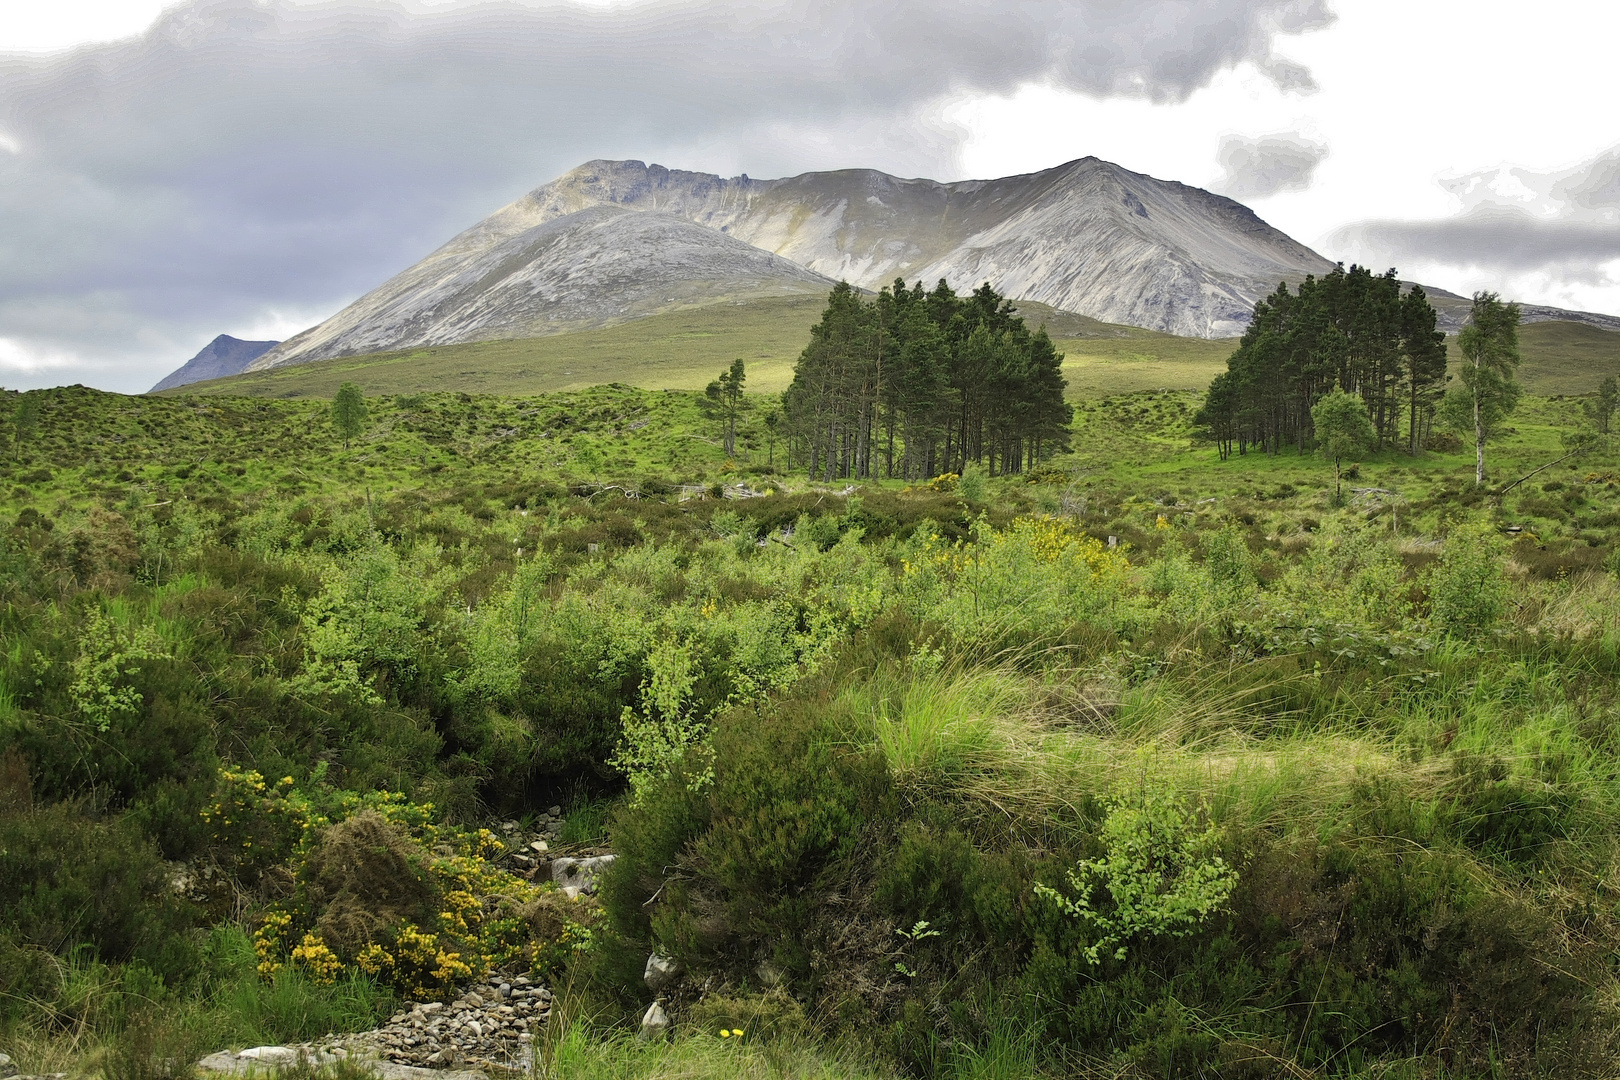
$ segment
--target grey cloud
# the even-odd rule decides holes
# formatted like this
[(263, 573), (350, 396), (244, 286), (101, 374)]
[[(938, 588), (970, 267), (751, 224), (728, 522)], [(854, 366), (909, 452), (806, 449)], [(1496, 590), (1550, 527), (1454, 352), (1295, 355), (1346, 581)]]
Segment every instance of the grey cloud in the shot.
[(1235, 135), (1223, 136), (1217, 152), (1217, 160), (1225, 173), (1214, 189), (1240, 201), (1265, 197), (1283, 191), (1303, 190), (1309, 187), (1316, 168), (1328, 154), (1327, 146), (1304, 138), (1296, 133), (1286, 133), (1253, 139)]
[(1600, 265), (1620, 258), (1620, 226), (1598, 222), (1543, 219), (1519, 209), (1482, 207), (1453, 218), (1422, 222), (1365, 222), (1343, 228), (1331, 236), (1327, 247), (1335, 253), (1356, 252), (1376, 265), (1425, 263), (1478, 268), (1506, 273), (1551, 271), (1570, 281), (1597, 284), (1608, 280)]
[(949, 173), (960, 135), (935, 121), (937, 103), (950, 95), (1003, 91), (1032, 80), (1096, 94), (1181, 101), (1225, 67), (1251, 60), (1283, 87), (1309, 88), (1309, 73), (1274, 54), (1275, 37), (1324, 26), (1334, 18), (1323, 0), (1031, 0), (1009, 5), (976, 0), (877, 4), (843, 0), (772, 0), (739, 8), (707, 0), (658, 0), (610, 10), (552, 3), (488, 3), (419, 12), (382, 0), (340, 0), (308, 6), (284, 0), (188, 0), (138, 38), (49, 57), (0, 56), (0, 340), (124, 365), (128, 373), (97, 382), (122, 389), (143, 387), (215, 335), (259, 321), (269, 309), (334, 309), (505, 201), (590, 157), (634, 157), (687, 167), (768, 174), (866, 163), (895, 171)]
[(1506, 165), (1443, 179), (1440, 184), (1458, 198), (1462, 210), (1453, 217), (1429, 221), (1372, 221), (1346, 226), (1328, 239), (1328, 246), (1335, 254), (1369, 259), (1376, 265), (1421, 263), (1479, 270), (1504, 277), (1540, 271), (1572, 284), (1611, 285), (1616, 283), (1604, 265), (1620, 259), (1620, 147), (1565, 170), (1540, 171)]

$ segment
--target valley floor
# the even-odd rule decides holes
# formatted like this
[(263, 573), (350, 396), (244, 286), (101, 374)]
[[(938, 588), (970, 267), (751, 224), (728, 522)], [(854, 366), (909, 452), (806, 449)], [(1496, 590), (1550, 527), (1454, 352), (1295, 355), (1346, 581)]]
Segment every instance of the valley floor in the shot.
[[(1173, 385), (1079, 399), (1073, 449), (1029, 476), (809, 482), (748, 403), (734, 460), (720, 450), (720, 419), (699, 393), (613, 386), (554, 393), (397, 393), (371, 399), (368, 427), (346, 447), (317, 399), (202, 394), (131, 398), (74, 388), (40, 393), (40, 424), (0, 468), (0, 1047), (23, 1073), (170, 1080), (208, 1053), (392, 1026), (402, 1048), (441, 1001), (455, 1006), (436, 1046), (479, 1046), (469, 1016), (532, 1032), (539, 1075), (572, 1078), (1608, 1077), (1620, 1045), (1620, 453), (1606, 445), (1496, 491), (1559, 456), (1580, 402), (1530, 397), (1490, 456), (1491, 489), (1472, 487), (1472, 453), (1369, 453), (1333, 498), (1331, 466), (1309, 453), (1219, 458), (1191, 437), (1196, 396)], [(499, 994), (490, 971), (548, 987), (544, 1024)], [(554, 860), (612, 852), (593, 893), (553, 874)], [(636, 1037), (655, 996), (674, 1024), (668, 1041)]]

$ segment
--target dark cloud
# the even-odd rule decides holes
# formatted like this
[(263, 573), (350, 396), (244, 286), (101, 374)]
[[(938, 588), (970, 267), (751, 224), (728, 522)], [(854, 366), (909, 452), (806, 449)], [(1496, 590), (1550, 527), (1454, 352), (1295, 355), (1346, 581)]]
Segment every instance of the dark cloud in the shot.
[(558, 4), (491, 3), (414, 12), (397, 3), (340, 0), (308, 6), (282, 0), (192, 0), (172, 8), (142, 37), (48, 57), (0, 56), (0, 342), (114, 365), (93, 381), (122, 388), (145, 386), (217, 333), (249, 330), (277, 310), (314, 318), (393, 273), (495, 207), (589, 157), (635, 157), (688, 167), (769, 173), (864, 164), (905, 172), (949, 171), (960, 134), (931, 121), (941, 98), (1041, 81), (1088, 93), (1181, 101), (1223, 68), (1251, 60), (1283, 87), (1308, 87), (1309, 73), (1274, 55), (1273, 38), (1330, 22), (1325, 0), (1031, 0), (942, 0), (926, 5), (790, 0), (739, 7), (698, 0), (663, 0), (607, 9)]
[(1328, 148), (1294, 133), (1286, 133), (1253, 139), (1235, 135), (1223, 136), (1217, 152), (1217, 160), (1225, 173), (1214, 189), (1240, 201), (1261, 198), (1283, 191), (1296, 191), (1308, 188), (1316, 168), (1328, 153)]

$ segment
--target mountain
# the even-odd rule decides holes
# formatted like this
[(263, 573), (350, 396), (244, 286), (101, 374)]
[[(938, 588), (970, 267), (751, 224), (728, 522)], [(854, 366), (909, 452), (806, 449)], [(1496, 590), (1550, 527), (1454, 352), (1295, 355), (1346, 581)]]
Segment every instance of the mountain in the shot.
[(676, 215), (606, 204), (496, 232), (481, 223), (319, 325), (292, 338), (258, 359), (252, 370), (333, 357), (395, 349), (501, 339), (539, 337), (561, 330), (598, 327), (674, 309), (753, 298), (826, 294), (833, 282), (795, 263)]
[(1103, 320), (1198, 337), (1226, 337), (1242, 331), (1255, 298), (1281, 280), (1332, 269), (1329, 261), (1268, 225), (1245, 206), (1195, 187), (1156, 179), (1089, 156), (1046, 171), (986, 181), (903, 180), (870, 169), (810, 174), (779, 180), (731, 179), (628, 162), (592, 161), (495, 214), (485, 223), (491, 235), (605, 203), (675, 213), (769, 250), (827, 276), (875, 290), (899, 277), (931, 284), (942, 276), (960, 291), (991, 280), (1000, 292)]
[[(1234, 337), (1246, 327), (1255, 301), (1286, 281), (1331, 271), (1333, 264), (1230, 199), (1088, 157), (1040, 172), (991, 180), (944, 183), (856, 169), (766, 180), (673, 170), (636, 161), (590, 161), (501, 209), (328, 320), (262, 355), (250, 371), (347, 355), (469, 342), (543, 336), (706, 304), (823, 291), (837, 278), (874, 290), (899, 278), (931, 284), (942, 277), (960, 292), (990, 281), (1005, 295), (1107, 322), (1202, 338)], [(1467, 315), (1467, 299), (1431, 289), (1444, 327), (1455, 330)], [(1526, 320), (1562, 318), (1620, 330), (1620, 319), (1527, 307)]]
[(219, 335), (187, 362), (152, 387), (149, 394), (200, 381), (219, 378), (240, 373), (252, 362), (280, 343), (275, 341), (246, 341), (227, 335)]

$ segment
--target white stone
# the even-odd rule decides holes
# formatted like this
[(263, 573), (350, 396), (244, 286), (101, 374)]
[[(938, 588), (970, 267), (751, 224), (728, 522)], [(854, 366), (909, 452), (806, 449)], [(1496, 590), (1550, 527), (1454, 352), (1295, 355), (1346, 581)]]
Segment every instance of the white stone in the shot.
[(553, 881), (561, 885), (579, 887), (583, 892), (590, 893), (595, 891), (601, 873), (611, 866), (616, 857), (610, 854), (601, 856), (579, 859), (571, 858), (560, 858), (552, 860), (551, 869)]
[(641, 1025), (640, 1035), (644, 1039), (661, 1039), (669, 1033), (672, 1027), (672, 1022), (662, 1006), (661, 1002), (655, 1001), (644, 1015)]
[(644, 969), (644, 980), (647, 986), (656, 993), (665, 989), (676, 981), (682, 973), (683, 969), (679, 961), (675, 959), (661, 956), (655, 953), (649, 956)]

